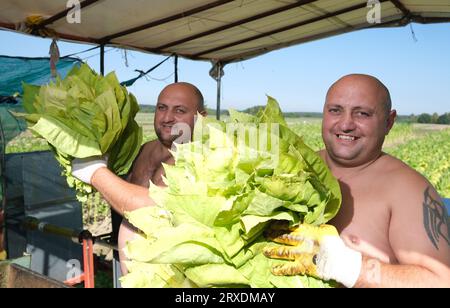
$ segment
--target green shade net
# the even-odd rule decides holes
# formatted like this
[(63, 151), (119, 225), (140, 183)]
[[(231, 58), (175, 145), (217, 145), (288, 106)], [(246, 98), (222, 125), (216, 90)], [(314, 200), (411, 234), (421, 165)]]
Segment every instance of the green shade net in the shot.
[[(0, 56), (0, 157), (0, 183), (3, 183), (4, 165), (4, 156), (7, 144), (19, 134), (27, 128), (26, 123), (13, 117), (8, 111), (23, 112), (20, 96), (22, 93), (22, 82), (37, 85), (42, 85), (47, 83), (52, 80), (49, 58), (30, 58), (20, 57)], [(80, 60), (76, 58), (65, 57), (60, 59), (56, 66), (58, 73), (63, 79), (73, 66), (82, 64)], [(3, 195), (4, 185), (0, 185), (0, 200), (3, 200)]]
[[(0, 96), (10, 96), (17, 92), (22, 94), (22, 82), (38, 85), (46, 84), (51, 80), (51, 76), (49, 58), (32, 58), (18, 57), (0, 56)], [(74, 65), (78, 65), (82, 62), (76, 58), (61, 58), (56, 65), (58, 73), (61, 77), (64, 77)]]
[[(50, 68), (49, 58), (30, 58), (18, 57), (0, 56), (0, 119), (3, 132), (2, 149), (13, 138), (22, 131), (26, 129), (26, 123), (19, 121), (9, 114), (8, 110), (15, 111), (19, 111), (23, 110), (19, 98), (14, 98), (13, 96), (22, 94), (22, 81), (29, 84), (40, 85), (48, 83), (52, 78)], [(59, 75), (63, 78), (70, 70), (73, 66), (81, 64), (81, 60), (74, 58), (61, 58), (56, 66)]]

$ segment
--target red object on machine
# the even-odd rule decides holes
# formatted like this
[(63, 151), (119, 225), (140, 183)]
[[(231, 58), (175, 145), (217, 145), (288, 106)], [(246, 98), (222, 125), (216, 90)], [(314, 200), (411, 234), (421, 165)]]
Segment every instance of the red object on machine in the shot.
[(85, 288), (93, 288), (95, 287), (94, 280), (94, 270), (93, 249), (93, 242), (92, 237), (88, 239), (83, 239), (83, 252), (84, 272), (84, 276)]
[[(64, 281), (65, 285), (72, 286), (79, 283), (84, 282), (84, 288), (94, 288), (95, 286), (94, 262), (93, 251), (93, 243), (92, 236), (83, 236), (82, 242), (83, 248), (83, 268), (84, 272), (80, 275), (71, 279)], [(85, 232), (83, 230), (82, 234)]]
[(60, 236), (70, 239), (76, 243), (82, 244), (83, 256), (83, 273), (75, 277), (65, 280), (64, 284), (71, 286), (83, 282), (85, 288), (95, 288), (94, 271), (94, 253), (93, 249), (94, 239), (91, 233), (87, 230), (79, 231), (61, 227), (42, 222), (33, 217), (27, 217), (23, 222), (23, 226), (27, 229)]
[(0, 206), (0, 261), (3, 261), (5, 258), (6, 260), (6, 252), (4, 242), (4, 212), (2, 208)]

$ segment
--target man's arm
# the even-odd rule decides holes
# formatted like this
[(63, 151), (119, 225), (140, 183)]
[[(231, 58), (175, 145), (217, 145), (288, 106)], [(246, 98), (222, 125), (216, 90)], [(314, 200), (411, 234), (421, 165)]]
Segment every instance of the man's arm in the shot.
[[(361, 273), (355, 287), (362, 288), (411, 288), (413, 287), (418, 288), (441, 287), (450, 288), (450, 279), (448, 269), (441, 265), (433, 266), (437, 269), (442, 268), (441, 274), (437, 273), (428, 269), (431, 266), (424, 267), (417, 265), (398, 265), (386, 264), (374, 259), (364, 257)], [(429, 260), (431, 264), (433, 261)]]
[[(420, 176), (413, 176), (402, 183), (403, 188), (398, 191), (397, 203), (393, 204), (390, 224), (389, 237), (391, 246), (400, 264), (396, 265), (382, 263), (374, 259), (364, 257), (362, 270), (356, 285), (358, 287), (450, 287), (450, 226), (447, 212), (439, 196), (432, 186)], [(410, 188), (405, 192), (404, 188)]]
[(155, 205), (154, 201), (149, 196), (149, 192), (147, 188), (129, 183), (117, 176), (105, 167), (103, 167), (96, 170), (92, 176), (91, 183), (102, 195), (108, 203), (112, 206), (115, 211), (121, 215), (126, 211), (132, 211), (142, 207)]

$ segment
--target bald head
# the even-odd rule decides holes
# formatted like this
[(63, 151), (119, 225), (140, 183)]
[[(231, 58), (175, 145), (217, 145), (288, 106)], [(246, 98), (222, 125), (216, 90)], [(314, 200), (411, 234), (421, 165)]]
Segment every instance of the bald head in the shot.
[(330, 88), (327, 93), (327, 101), (331, 94), (342, 89), (347, 89), (358, 88), (359, 90), (367, 92), (367, 95), (373, 95), (377, 101), (384, 109), (386, 115), (389, 115), (392, 107), (390, 93), (387, 87), (378, 79), (372, 76), (363, 74), (350, 74), (341, 78), (334, 83)]
[(391, 109), (391, 101), (388, 89), (376, 77), (360, 74), (351, 74), (341, 78), (332, 85), (328, 91), (324, 108), (322, 126), (322, 135), (326, 148), (326, 154), (330, 162), (340, 166), (349, 167), (361, 166), (377, 159), (381, 153), (384, 140), (395, 122), (396, 111)]
[(161, 97), (163, 97), (169, 93), (179, 93), (184, 96), (189, 97), (193, 97), (196, 103), (196, 104), (197, 111), (201, 112), (204, 111), (204, 99), (202, 94), (199, 89), (195, 86), (189, 83), (185, 82), (177, 82), (179, 83), (174, 83), (170, 84), (163, 89), (160, 94), (158, 98), (159, 101)]
[[(163, 89), (158, 97), (155, 114), (154, 123), (155, 132), (160, 142), (165, 146), (170, 148), (175, 140), (181, 136), (190, 139), (194, 128), (196, 113), (206, 116), (206, 112), (204, 106), (203, 96), (197, 87), (189, 83), (183, 82), (169, 84)], [(180, 129), (181, 126), (185, 127)]]

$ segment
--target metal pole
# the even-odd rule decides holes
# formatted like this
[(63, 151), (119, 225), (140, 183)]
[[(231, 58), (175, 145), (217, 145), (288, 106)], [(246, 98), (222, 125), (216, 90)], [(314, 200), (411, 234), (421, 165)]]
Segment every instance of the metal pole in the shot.
[(106, 241), (104, 237), (98, 236), (94, 236), (87, 230), (75, 230), (54, 225), (41, 221), (36, 218), (31, 216), (27, 216), (22, 222), (22, 227), (27, 230), (34, 231), (38, 231), (43, 233), (57, 235), (69, 239), (71, 239), (74, 243), (81, 244), (83, 239), (92, 239), (94, 243), (103, 247), (111, 249), (117, 250), (117, 245), (112, 244)]
[(103, 45), (100, 45), (100, 72), (103, 77), (104, 75), (104, 49), (105, 45), (101, 44)]
[(27, 217), (23, 220), (22, 225), (25, 229), (33, 231), (38, 231), (43, 233), (57, 235), (71, 240), (76, 243), (82, 244), (83, 250), (83, 267), (84, 273), (77, 277), (64, 281), (68, 285), (73, 285), (82, 281), (84, 281), (85, 288), (95, 288), (94, 261), (93, 252), (94, 238), (88, 230), (79, 231), (57, 226), (43, 222), (33, 217)]
[(57, 235), (71, 240), (75, 243), (80, 243), (80, 234), (84, 231), (75, 230), (54, 225), (43, 222), (33, 217), (27, 217), (22, 221), (22, 225), (26, 230), (35, 231), (39, 231), (43, 233)]
[(88, 238), (84, 238), (82, 243), (83, 247), (83, 260), (84, 280), (84, 284), (85, 288), (95, 288), (94, 260), (93, 255), (93, 242), (92, 237)]
[(219, 120), (220, 120), (220, 113), (221, 95), (221, 83), (222, 73), (221, 75), (222, 70), (222, 66), (221, 62), (218, 62), (217, 65), (217, 79), (216, 77), (217, 83), (217, 96), (216, 115), (216, 119)]
[(0, 186), (1, 191), (0, 216), (0, 256), (0, 262), (2, 257), (7, 258), (6, 253), (7, 249), (6, 244), (6, 189), (5, 169), (5, 155), (6, 141), (5, 137), (2, 123), (0, 123), (0, 147), (1, 145), (0, 154), (0, 182), (1, 188)]
[(174, 61), (174, 65), (175, 81), (173, 82), (177, 83), (178, 81), (178, 55), (175, 55)]

